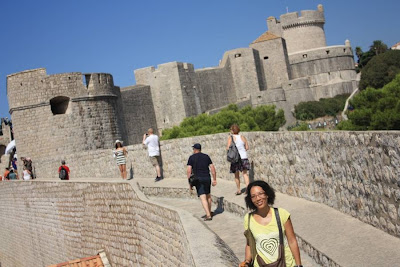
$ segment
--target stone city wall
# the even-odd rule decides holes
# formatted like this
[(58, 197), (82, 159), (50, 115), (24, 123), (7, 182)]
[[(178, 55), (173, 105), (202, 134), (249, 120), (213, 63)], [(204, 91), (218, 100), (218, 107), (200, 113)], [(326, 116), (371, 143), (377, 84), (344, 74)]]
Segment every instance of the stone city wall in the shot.
[(124, 183), (99, 183), (24, 181), (16, 182), (1, 182), (0, 187), (0, 238), (0, 266), (13, 266), (40, 267), (97, 254), (100, 249), (105, 249), (112, 266), (194, 266), (194, 262), (179, 215), (175, 211), (141, 200), (130, 184)]
[[(396, 236), (400, 236), (400, 189), (397, 184), (400, 174), (400, 131), (381, 132), (260, 132), (244, 133), (250, 144), (249, 156), (253, 169), (250, 173), (254, 179), (262, 179), (270, 182), (273, 187), (280, 192), (313, 201), (319, 202), (351, 215)], [(234, 180), (233, 174), (229, 174), (229, 166), (225, 158), (225, 150), (228, 134), (219, 134), (163, 141), (161, 144), (164, 178), (182, 178), (182, 183), (186, 183), (185, 179), (186, 175), (185, 170), (187, 160), (192, 151), (191, 145), (197, 141), (203, 145), (203, 152), (210, 155), (216, 167), (218, 179)], [(99, 150), (65, 157), (71, 168), (71, 180), (89, 177), (119, 177), (118, 170), (111, 150)], [(128, 176), (155, 178), (155, 172), (148, 159), (146, 150), (140, 145), (128, 146)], [(53, 177), (57, 180), (57, 169), (61, 158), (55, 159), (51, 158), (46, 162), (35, 162), (39, 177)]]

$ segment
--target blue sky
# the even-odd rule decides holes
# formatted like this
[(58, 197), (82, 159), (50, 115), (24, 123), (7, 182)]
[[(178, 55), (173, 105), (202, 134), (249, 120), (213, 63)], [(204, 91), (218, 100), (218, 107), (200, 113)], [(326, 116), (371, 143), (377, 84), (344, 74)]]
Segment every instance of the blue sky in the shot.
[(0, 43), (0, 117), (10, 117), (6, 91), (6, 76), (15, 72), (42, 67), (46, 68), (48, 74), (68, 72), (105, 72), (113, 75), (115, 85), (123, 87), (135, 84), (133, 70), (173, 61), (190, 62), (197, 68), (217, 66), (224, 52), (235, 48), (246, 47), (267, 29), (266, 20), (269, 16), (279, 17), (282, 13), (304, 10), (315, 10), (318, 4), (323, 4), (326, 18), (325, 30), (328, 45), (342, 45), (346, 39), (350, 40), (353, 48), (359, 46), (367, 51), (374, 40), (381, 40), (390, 46), (400, 41), (400, 20), (398, 16), (400, 8), (400, 0), (373, 1), (369, 0), (301, 0), (194, 0), (155, 0), (151, 1), (123, 0), (114, 1), (108, 0), (42, 0), (36, 1), (0, 0), (0, 30), (2, 37)]

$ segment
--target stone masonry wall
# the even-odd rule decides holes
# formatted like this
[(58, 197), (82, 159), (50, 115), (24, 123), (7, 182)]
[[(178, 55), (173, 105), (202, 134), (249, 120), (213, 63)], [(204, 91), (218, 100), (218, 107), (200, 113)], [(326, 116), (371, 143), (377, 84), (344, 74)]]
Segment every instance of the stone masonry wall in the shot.
[(154, 107), (151, 96), (151, 91), (149, 86), (143, 86), (137, 85), (131, 87), (121, 88), (121, 94), (123, 110), (128, 139), (124, 140), (125, 144), (134, 144), (141, 143), (143, 134), (151, 127), (156, 131), (158, 129), (155, 114)]
[[(255, 179), (262, 179), (270, 182), (273, 187), (280, 192), (325, 204), (377, 227), (395, 236), (400, 236), (400, 189), (397, 184), (400, 174), (400, 132), (260, 132), (244, 133), (250, 144), (249, 156), (252, 166), (251, 176)], [(182, 183), (186, 183), (185, 169), (188, 157), (192, 153), (191, 144), (198, 142), (202, 144), (204, 152), (210, 155), (216, 167), (218, 179), (234, 180), (233, 174), (229, 174), (229, 166), (226, 160), (225, 151), (228, 134), (216, 134), (161, 142), (162, 159), (165, 178), (182, 178)], [(119, 177), (117, 166), (113, 159), (111, 150), (99, 150), (84, 154), (67, 156), (67, 164), (71, 163), (71, 180), (88, 177)], [(148, 159), (146, 150), (140, 145), (128, 146), (128, 178), (131, 173), (136, 177), (155, 177), (155, 172)], [(38, 177), (57, 177), (58, 160), (50, 159), (46, 162), (37, 162)]]
[(0, 187), (0, 226), (0, 262), (2, 266), (13, 266), (40, 267), (62, 262), (73, 259), (94, 255), (101, 249), (105, 249), (112, 266), (194, 266), (193, 260), (179, 216), (176, 212), (141, 200), (131, 186), (126, 183), (100, 183), (44, 182), (37, 181), (29, 182), (1, 182)]

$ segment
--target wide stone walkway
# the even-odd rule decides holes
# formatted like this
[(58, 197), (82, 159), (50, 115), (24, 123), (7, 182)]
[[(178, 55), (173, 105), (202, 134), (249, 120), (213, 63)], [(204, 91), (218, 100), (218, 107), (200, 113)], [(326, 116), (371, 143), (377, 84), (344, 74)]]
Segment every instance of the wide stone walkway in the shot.
[[(308, 249), (314, 258), (320, 258), (320, 265), (327, 266), (336, 264), (340, 266), (400, 266), (400, 255), (398, 251), (400, 247), (400, 239), (390, 235), (374, 227), (322, 204), (308, 201), (283, 194), (277, 193), (275, 206), (283, 207), (290, 212), (296, 234), (305, 242), (311, 245)], [(211, 222), (207, 222), (208, 227), (230, 246), (239, 259), (243, 259), (243, 250), (244, 244), (242, 215), (245, 210), (244, 195), (238, 196), (234, 195), (235, 189), (235, 182), (219, 179), (217, 186), (212, 188), (213, 199), (218, 202), (217, 214)], [(186, 179), (165, 179), (156, 183), (151, 178), (145, 179), (134, 178), (131, 182), (138, 183), (145, 193), (154, 200), (163, 204), (186, 210), (200, 218), (204, 212), (196, 196), (190, 196)], [(304, 266), (318, 266), (318, 265), (302, 252)], [(214, 204), (213, 209), (217, 208)], [(228, 210), (233, 213), (226, 212)]]

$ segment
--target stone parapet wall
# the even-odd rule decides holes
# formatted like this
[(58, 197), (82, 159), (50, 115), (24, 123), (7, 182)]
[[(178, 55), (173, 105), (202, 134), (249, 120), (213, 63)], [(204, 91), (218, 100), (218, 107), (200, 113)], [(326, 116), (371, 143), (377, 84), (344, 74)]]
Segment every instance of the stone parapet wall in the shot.
[[(342, 132), (260, 132), (244, 133), (250, 144), (249, 156), (253, 170), (250, 173), (253, 178), (266, 180), (279, 192), (322, 203), (355, 217), (396, 236), (400, 236), (400, 212), (399, 208), (400, 192), (397, 182), (400, 176), (400, 132)], [(198, 142), (202, 144), (204, 152), (210, 155), (217, 169), (217, 177), (221, 179), (234, 180), (233, 175), (229, 173), (229, 166), (226, 160), (225, 150), (228, 134), (219, 134), (163, 141), (161, 144), (164, 178), (182, 178), (182, 182), (186, 184), (186, 162), (192, 151), (191, 144)], [(90, 177), (118, 177), (119, 173), (112, 155), (112, 150), (98, 150), (67, 157), (67, 164), (71, 163), (71, 180)], [(148, 159), (146, 151), (141, 144), (127, 147), (129, 152), (127, 162), (128, 177), (132, 174), (136, 177), (155, 178), (155, 172)], [(59, 165), (59, 159), (50, 159), (46, 162), (36, 162), (39, 177), (53, 177), (57, 180), (57, 169)]]
[(44, 266), (90, 255), (97, 254), (98, 250), (105, 248), (112, 266), (194, 266), (194, 262), (178, 212), (142, 200), (129, 183), (106, 183), (50, 182), (37, 181), (25, 182), (20, 182), (0, 182), (0, 226), (0, 265), (5, 266), (25, 267)]

